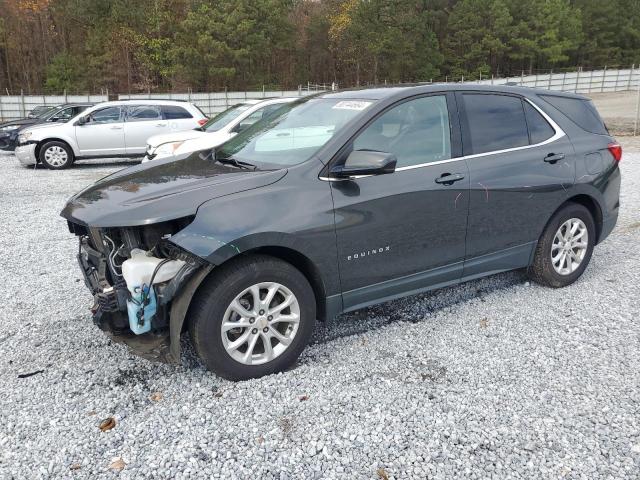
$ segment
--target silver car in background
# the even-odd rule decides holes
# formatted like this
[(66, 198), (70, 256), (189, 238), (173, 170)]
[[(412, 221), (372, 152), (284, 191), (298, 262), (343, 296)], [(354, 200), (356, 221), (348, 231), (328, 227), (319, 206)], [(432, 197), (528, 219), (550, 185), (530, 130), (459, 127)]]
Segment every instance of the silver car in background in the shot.
[(15, 155), (22, 164), (29, 165), (40, 163), (51, 169), (62, 169), (70, 167), (76, 159), (86, 159), (124, 157), (140, 157), (144, 156), (147, 139), (155, 134), (175, 132), (197, 128), (207, 122), (206, 116), (194, 105), (188, 102), (164, 100), (132, 100), (100, 103), (63, 123), (45, 124), (26, 128), (19, 136)]
[(259, 120), (269, 115), (280, 108), (285, 104), (295, 101), (298, 97), (280, 97), (263, 100), (247, 100), (231, 107), (212, 118), (201, 127), (193, 130), (154, 136), (148, 139), (147, 152), (142, 162), (215, 148), (233, 137)]

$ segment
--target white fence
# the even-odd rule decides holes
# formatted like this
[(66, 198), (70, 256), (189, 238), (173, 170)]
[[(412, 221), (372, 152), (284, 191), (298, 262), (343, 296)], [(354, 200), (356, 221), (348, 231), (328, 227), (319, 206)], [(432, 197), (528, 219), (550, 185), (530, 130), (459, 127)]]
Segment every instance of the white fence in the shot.
[(57, 96), (53, 95), (18, 95), (14, 96), (0, 96), (0, 119), (7, 120), (26, 117), (29, 112), (38, 105), (50, 105), (55, 106), (63, 103), (84, 102), (97, 103), (107, 101), (108, 97), (105, 95), (61, 95)]
[(630, 69), (609, 69), (528, 75), (523, 74), (515, 77), (476, 80), (468, 83), (502, 85), (508, 83), (537, 88), (560, 91), (564, 91), (584, 94), (633, 90), (640, 86), (640, 68), (632, 68)]
[[(501, 85), (512, 84), (545, 89), (586, 94), (640, 89), (640, 66), (627, 69), (609, 69), (528, 75), (523, 74), (515, 77), (486, 79), (469, 81), (468, 83)], [(285, 96), (303, 96), (320, 91), (331, 89), (332, 85), (308, 85), (295, 90), (289, 91), (265, 91), (193, 93), (130, 94), (118, 95), (118, 99), (173, 99), (190, 101), (197, 105), (206, 115), (211, 116), (243, 100)], [(37, 105), (55, 105), (68, 102), (100, 102), (108, 100), (108, 95), (66, 95), (56, 96), (34, 95), (19, 95), (15, 96), (0, 96), (0, 118), (5, 120), (23, 117)], [(461, 82), (467, 83), (462, 77)]]
[(126, 94), (117, 96), (120, 100), (137, 99), (162, 99), (183, 100), (191, 102), (200, 108), (206, 116), (211, 116), (224, 110), (233, 105), (246, 100), (276, 97), (296, 97), (308, 95), (316, 91), (299, 90), (285, 91), (269, 91), (225, 92), (197, 93), (135, 94), (128, 95)]
[[(248, 99), (257, 99), (275, 97), (295, 97), (304, 96), (324, 90), (319, 86), (305, 87), (297, 90), (285, 91), (271, 91), (265, 90), (257, 91), (235, 92), (187, 93), (131, 94), (121, 94), (116, 97), (121, 100), (134, 99), (164, 99), (183, 100), (191, 102), (198, 106), (206, 116), (211, 116), (224, 110), (230, 106)], [(84, 102), (98, 103), (109, 100), (109, 95), (15, 95), (13, 96), (0, 96), (0, 119), (7, 120), (26, 117), (33, 108), (40, 105), (58, 105), (63, 103)], [(111, 99), (115, 99), (112, 94)]]

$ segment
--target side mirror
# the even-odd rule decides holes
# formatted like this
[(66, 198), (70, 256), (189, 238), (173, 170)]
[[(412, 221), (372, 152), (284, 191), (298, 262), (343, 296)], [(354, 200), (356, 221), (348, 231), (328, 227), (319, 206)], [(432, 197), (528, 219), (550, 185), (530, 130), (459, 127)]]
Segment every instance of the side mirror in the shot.
[(343, 178), (362, 175), (376, 175), (393, 173), (395, 171), (397, 160), (396, 156), (390, 153), (370, 150), (355, 150), (350, 153), (343, 165), (335, 166), (331, 168), (330, 172), (334, 177)]
[(88, 115), (86, 115), (81, 117), (76, 121), (75, 125), (80, 126), (84, 125), (84, 124), (88, 123), (89, 119)]
[(240, 123), (234, 127), (231, 132), (234, 133), (240, 133), (245, 130), (253, 124), (251, 123)]

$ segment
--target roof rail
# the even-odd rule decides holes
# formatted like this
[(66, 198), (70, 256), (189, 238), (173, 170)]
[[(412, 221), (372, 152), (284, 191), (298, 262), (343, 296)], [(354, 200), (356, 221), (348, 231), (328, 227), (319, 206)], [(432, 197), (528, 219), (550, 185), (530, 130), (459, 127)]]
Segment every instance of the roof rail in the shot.
[(190, 101), (185, 99), (163, 98), (130, 98), (126, 99), (119, 99), (114, 101), (142, 101), (146, 100), (161, 101), (168, 101), (183, 102), (187, 103)]

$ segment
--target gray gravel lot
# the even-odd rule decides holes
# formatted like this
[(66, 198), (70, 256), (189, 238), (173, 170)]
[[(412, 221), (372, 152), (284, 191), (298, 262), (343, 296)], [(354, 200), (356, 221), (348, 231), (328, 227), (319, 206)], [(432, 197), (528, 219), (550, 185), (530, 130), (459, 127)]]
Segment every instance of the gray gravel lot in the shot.
[[(58, 214), (68, 196), (123, 164), (86, 164), (62, 173), (21, 168), (13, 157), (0, 157), (3, 178), (0, 184), (0, 306), (0, 478), (273, 478), (277, 479), (458, 478), (591, 478), (640, 478), (640, 215), (640, 142), (624, 142), (622, 209), (617, 229), (596, 251), (584, 277), (572, 286), (558, 291), (530, 284), (522, 273), (509, 273), (360, 311), (338, 319), (330, 329), (318, 328), (313, 345), (306, 349), (298, 365), (286, 373), (234, 384), (205, 371), (184, 340), (186, 350), (181, 367), (150, 363), (129, 354), (124, 346), (113, 344), (90, 322), (90, 300), (75, 262), (77, 243)], [(116, 427), (102, 433), (99, 422), (113, 415)], [(18, 375), (43, 371), (22, 379)]]

